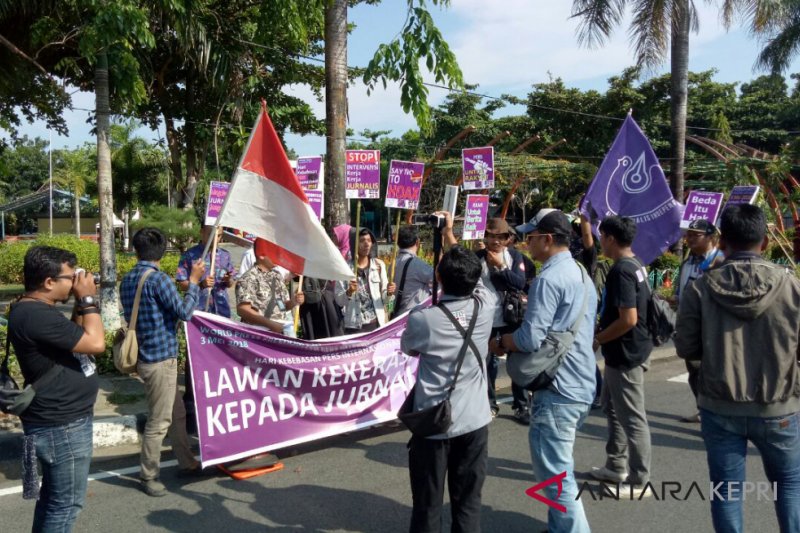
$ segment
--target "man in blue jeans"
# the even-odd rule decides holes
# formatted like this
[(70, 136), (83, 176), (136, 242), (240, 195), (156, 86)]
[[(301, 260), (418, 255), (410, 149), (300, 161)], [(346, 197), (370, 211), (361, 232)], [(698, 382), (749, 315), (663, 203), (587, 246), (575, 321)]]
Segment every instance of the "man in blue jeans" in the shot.
[(553, 209), (541, 209), (530, 222), (517, 227), (517, 231), (527, 234), (528, 248), (532, 257), (542, 263), (541, 271), (531, 284), (528, 295), (528, 306), (524, 322), (515, 332), (501, 337), (499, 349), (503, 351), (537, 352), (549, 331), (567, 331), (580, 319), (581, 308), (585, 309), (577, 334), (551, 384), (546, 388), (536, 391), (533, 396), (529, 437), (534, 474), (537, 480), (542, 481), (566, 472), (561, 484), (549, 483), (543, 490), (547, 498), (565, 507), (566, 513), (551, 507), (548, 512), (548, 532), (553, 533), (571, 532), (581, 533), (590, 531), (574, 477), (573, 449), (577, 431), (587, 416), (594, 398), (595, 382), (595, 359), (592, 344), (597, 297), (591, 278), (572, 258), (568, 247), (572, 231), (567, 217), (563, 212)]
[[(42, 483), (35, 508), (32, 532), (49, 531), (70, 532), (84, 503), (93, 446), (93, 411), (98, 389), (97, 372), (92, 355), (105, 351), (104, 332), (96, 299), (96, 288), (91, 274), (75, 273), (76, 257), (71, 251), (37, 245), (26, 253), (24, 261), (25, 294), (12, 306), (8, 326), (9, 339), (14, 348), (26, 384), (36, 383), (37, 392), (29, 407), (20, 414), (25, 436), (23, 471), (24, 498), (37, 498), (36, 459), (42, 464)], [(75, 297), (75, 310), (71, 321), (55, 307), (56, 303), (66, 302), (73, 293)]]
[(746, 459), (748, 440), (759, 449), (767, 479), (776, 487), (775, 507), (781, 532), (800, 532), (800, 386), (798, 317), (800, 313), (800, 282), (792, 270), (762, 259), (761, 254), (767, 245), (766, 219), (761, 208), (746, 204), (728, 207), (721, 216), (721, 245), (726, 257), (724, 262), (687, 286), (682, 294), (677, 319), (675, 345), (678, 355), (688, 361), (701, 361), (697, 397), (712, 486), (719, 487), (711, 503), (713, 525), (717, 532), (734, 533), (743, 531), (742, 500), (748, 496), (744, 491)]

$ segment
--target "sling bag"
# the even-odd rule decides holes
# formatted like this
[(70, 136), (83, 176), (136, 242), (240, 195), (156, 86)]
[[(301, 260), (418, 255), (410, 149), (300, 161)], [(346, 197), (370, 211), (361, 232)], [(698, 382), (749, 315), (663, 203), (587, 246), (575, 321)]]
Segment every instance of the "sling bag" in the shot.
[(414, 399), (419, 381), (417, 381), (399, 410), (398, 417), (415, 436), (426, 437), (446, 433), (452, 424), (452, 410), (450, 400), (451, 394), (455, 388), (466, 353), (468, 347), (471, 347), (477, 359), (482, 373), (483, 367), (480, 355), (471, 338), (477, 320), (478, 310), (478, 301), (473, 298), (473, 313), (467, 330), (465, 330), (449, 310), (441, 302), (437, 305), (453, 323), (464, 339), (458, 355), (455, 375), (444, 400), (433, 406), (418, 411), (414, 411)]
[(122, 325), (116, 333), (113, 345), (113, 356), (115, 366), (120, 373), (125, 374), (129, 374), (135, 371), (138, 359), (138, 341), (136, 333), (136, 327), (141, 296), (144, 284), (147, 278), (154, 270), (149, 269), (143, 273), (138, 283), (133, 305), (130, 322), (127, 327)]

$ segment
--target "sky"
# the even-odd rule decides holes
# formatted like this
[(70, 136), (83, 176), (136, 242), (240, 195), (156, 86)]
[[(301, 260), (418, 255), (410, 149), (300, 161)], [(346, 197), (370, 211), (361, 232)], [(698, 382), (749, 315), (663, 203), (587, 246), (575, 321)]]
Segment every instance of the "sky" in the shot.
[[(437, 25), (456, 56), (466, 83), (479, 85), (479, 93), (496, 96), (508, 94), (524, 97), (533, 84), (547, 81), (550, 76), (562, 78), (567, 86), (606, 91), (607, 80), (635, 62), (628, 40), (628, 23), (624, 21), (602, 48), (588, 49), (578, 45), (576, 35), (578, 21), (570, 18), (571, 2), (567, 0), (452, 0), (449, 9), (429, 6)], [(690, 71), (717, 69), (716, 82), (747, 82), (761, 74), (752, 68), (761, 45), (736, 21), (730, 31), (725, 30), (719, 18), (719, 9), (702, 1), (695, 0), (699, 16), (699, 33), (690, 36)], [(349, 10), (349, 20), (356, 25), (348, 41), (348, 65), (362, 67), (366, 65), (379, 45), (396, 37), (402, 29), (406, 14), (406, 2), (401, 0), (385, 0), (378, 6), (360, 5)], [(355, 132), (370, 130), (390, 130), (393, 137), (417, 126), (414, 119), (401, 110), (399, 87), (379, 88), (369, 96), (360, 81), (348, 89), (350, 127)], [(70, 136), (53, 136), (53, 148), (74, 147), (92, 140), (87, 111), (74, 110), (65, 112)], [(324, 137), (302, 136), (289, 133), (286, 137), (287, 145), (301, 155), (319, 155), (325, 152)], [(325, 103), (317, 100), (305, 85), (295, 85), (285, 91), (309, 101), (317, 116), (324, 119)], [(73, 96), (74, 108), (94, 109), (94, 94), (77, 92)], [(43, 123), (24, 124), (20, 133), (47, 138), (49, 134)], [(433, 107), (444, 101), (447, 91), (430, 87), (429, 102)], [(163, 125), (157, 132), (142, 127), (137, 134), (152, 139), (164, 137)], [(508, 106), (502, 110), (502, 114), (525, 114), (524, 106)], [(650, 74), (656, 76), (669, 71), (668, 58), (664, 65)], [(792, 64), (788, 72), (800, 72), (800, 56)], [(617, 122), (609, 122), (609, 127), (616, 127)]]

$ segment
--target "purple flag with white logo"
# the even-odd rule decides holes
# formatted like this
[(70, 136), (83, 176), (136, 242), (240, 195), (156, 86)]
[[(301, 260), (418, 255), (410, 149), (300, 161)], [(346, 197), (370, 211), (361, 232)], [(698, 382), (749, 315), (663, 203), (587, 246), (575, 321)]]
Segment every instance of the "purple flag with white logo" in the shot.
[(649, 264), (681, 237), (680, 223), (683, 206), (674, 200), (663, 171), (648, 140), (630, 114), (626, 119), (590, 186), (581, 206), (581, 212), (591, 220), (596, 233), (600, 221), (607, 216), (618, 215), (632, 218), (637, 224), (637, 233), (632, 247), (634, 252), (645, 264)]

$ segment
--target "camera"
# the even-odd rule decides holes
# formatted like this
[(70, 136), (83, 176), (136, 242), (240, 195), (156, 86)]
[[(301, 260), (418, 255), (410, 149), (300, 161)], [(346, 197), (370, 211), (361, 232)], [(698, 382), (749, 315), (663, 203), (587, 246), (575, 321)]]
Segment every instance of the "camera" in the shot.
[[(92, 278), (93, 276), (94, 284), (99, 285), (101, 281), (101, 277), (100, 274), (96, 273), (91, 273)], [(86, 270), (80, 267), (75, 269), (75, 275), (77, 276), (78, 274), (86, 272)]]
[(446, 225), (446, 219), (444, 216), (432, 214), (414, 214), (412, 223), (415, 225), (429, 225), (435, 229), (440, 230), (444, 229)]

